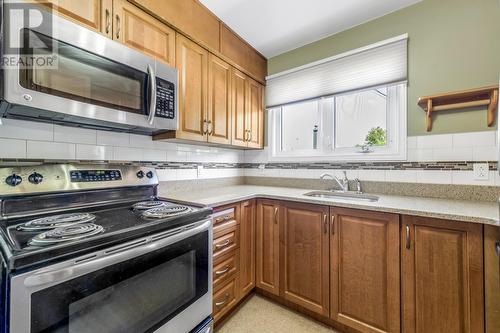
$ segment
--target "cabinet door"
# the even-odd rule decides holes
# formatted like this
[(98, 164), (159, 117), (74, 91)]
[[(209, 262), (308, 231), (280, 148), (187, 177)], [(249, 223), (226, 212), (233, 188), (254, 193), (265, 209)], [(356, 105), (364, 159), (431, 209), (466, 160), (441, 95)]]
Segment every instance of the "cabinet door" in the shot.
[(483, 269), (482, 224), (465, 223), (420, 217), (403, 217), (402, 250), (403, 332), (408, 333), (428, 333), (439, 332), (460, 333), (464, 332), (473, 333), (484, 332), (484, 304)]
[(400, 298), (399, 215), (340, 208), (331, 208), (331, 318), (361, 332), (400, 332)]
[(186, 38), (179, 34), (176, 34), (176, 65), (179, 71), (179, 128), (176, 134), (176, 138), (197, 141), (206, 141), (207, 102), (208, 78), (208, 51)]
[(279, 295), (279, 209), (279, 203), (276, 201), (262, 199), (258, 200), (257, 209), (256, 238), (256, 286), (275, 295)]
[(287, 202), (282, 204), (282, 237), (283, 243), (280, 261), (280, 281), (282, 297), (309, 310), (325, 316), (329, 316), (329, 210), (328, 206), (311, 205)]
[(135, 6), (124, 0), (113, 0), (113, 20), (114, 26), (113, 38), (135, 49), (171, 66), (175, 66), (175, 31)]
[(111, 37), (112, 31), (112, 0), (81, 0), (77, 1), (73, 0), (35, 0), (46, 6), (52, 6), (57, 13), (79, 24), (96, 31), (101, 32)]
[(484, 225), (484, 245), (485, 295), (485, 323), (486, 333), (494, 333), (500, 331), (500, 285), (499, 258), (496, 252), (496, 244), (500, 239), (499, 229), (498, 226), (490, 225)]
[(248, 148), (263, 148), (263, 86), (259, 83), (249, 78), (248, 83), (248, 101), (247, 118), (248, 122), (247, 129), (249, 133), (248, 142)]
[(241, 203), (240, 216), (240, 280), (240, 290), (239, 294), (240, 298), (246, 296), (255, 286), (255, 233), (256, 211), (256, 200), (250, 200)]
[(243, 73), (233, 68), (232, 71), (232, 145), (246, 147), (248, 134), (247, 127), (248, 120), (246, 119), (248, 104), (248, 98), (247, 100), (248, 91), (247, 86), (249, 78)]
[(208, 83), (208, 141), (213, 143), (224, 144), (231, 144), (231, 66), (219, 58), (210, 53), (209, 58)]

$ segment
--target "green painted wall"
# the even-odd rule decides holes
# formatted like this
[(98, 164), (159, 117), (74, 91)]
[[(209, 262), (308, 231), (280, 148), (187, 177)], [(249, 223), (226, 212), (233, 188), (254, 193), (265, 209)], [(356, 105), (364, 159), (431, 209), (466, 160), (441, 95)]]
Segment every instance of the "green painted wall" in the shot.
[[(424, 111), (416, 105), (418, 97), (436, 93), (473, 88), (490, 85), (498, 84), (500, 75), (500, 0), (425, 0), (417, 4), (283, 54), (269, 59), (268, 72), (272, 74), (376, 42), (405, 33), (409, 34), (409, 69), (408, 112), (408, 136), (426, 134)], [(482, 110), (469, 110), (465, 112), (455, 111), (445, 111), (434, 117), (433, 130), (429, 134), (492, 130), (486, 126), (486, 112)]]

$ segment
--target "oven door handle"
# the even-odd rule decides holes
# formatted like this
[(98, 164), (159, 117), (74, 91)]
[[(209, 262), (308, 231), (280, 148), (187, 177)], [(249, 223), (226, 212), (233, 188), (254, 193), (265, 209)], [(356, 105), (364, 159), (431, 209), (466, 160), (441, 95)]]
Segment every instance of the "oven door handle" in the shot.
[(40, 286), (49, 284), (53, 285), (81, 276), (108, 266), (140, 256), (170, 245), (204, 231), (210, 230), (211, 223), (210, 219), (193, 225), (174, 230), (166, 233), (153, 235), (147, 238), (140, 239), (89, 255), (74, 259), (69, 263), (59, 269), (54, 269), (42, 270), (25, 278), (24, 283), (25, 287), (35, 287), (36, 290)]
[(148, 121), (150, 125), (153, 125), (154, 120), (156, 113), (157, 92), (156, 81), (156, 76), (155, 72), (153, 68), (149, 63), (147, 69), (147, 70), (149, 78), (150, 88), (150, 97), (149, 110)]

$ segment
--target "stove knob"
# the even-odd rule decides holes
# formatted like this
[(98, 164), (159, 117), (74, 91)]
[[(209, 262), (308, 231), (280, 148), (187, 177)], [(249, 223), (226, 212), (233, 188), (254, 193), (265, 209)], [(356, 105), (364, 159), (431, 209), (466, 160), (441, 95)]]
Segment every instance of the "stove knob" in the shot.
[(144, 177), (144, 173), (141, 169), (140, 171), (138, 171), (136, 175), (137, 175), (138, 178), (143, 178)]
[(22, 181), (22, 177), (18, 175), (14, 174), (13, 174), (9, 176), (8, 176), (5, 181), (8, 185), (12, 186), (16, 186), (20, 184)]
[(150, 171), (146, 173), (147, 178), (153, 178), (153, 173), (154, 172)]
[(31, 174), (28, 179), (30, 183), (35, 184), (40, 184), (43, 180), (43, 176), (40, 174), (35, 172)]

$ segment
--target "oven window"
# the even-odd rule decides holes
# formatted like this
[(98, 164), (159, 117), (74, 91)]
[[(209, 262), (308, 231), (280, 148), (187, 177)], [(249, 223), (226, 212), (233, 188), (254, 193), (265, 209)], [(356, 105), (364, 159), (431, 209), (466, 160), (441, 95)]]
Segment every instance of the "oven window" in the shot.
[[(140, 114), (147, 114), (146, 97), (148, 79), (147, 74), (122, 64), (117, 63), (100, 56), (56, 40), (58, 51), (58, 68), (42, 68), (34, 66), (20, 69), (20, 83), (24, 88), (82, 102)], [(23, 29), (24, 39), (37, 38), (51, 45), (48, 41), (49, 37), (28, 29)], [(42, 53), (51, 54), (51, 49), (36, 48), (36, 52), (41, 55)], [(30, 55), (31, 49), (27, 49), (22, 53)], [(24, 45), (31, 45), (25, 41)]]
[(35, 293), (31, 296), (31, 332), (93, 333), (98, 332), (120, 333), (125, 332), (152, 332), (194, 302), (208, 291), (208, 231), (157, 251), (113, 265)]

